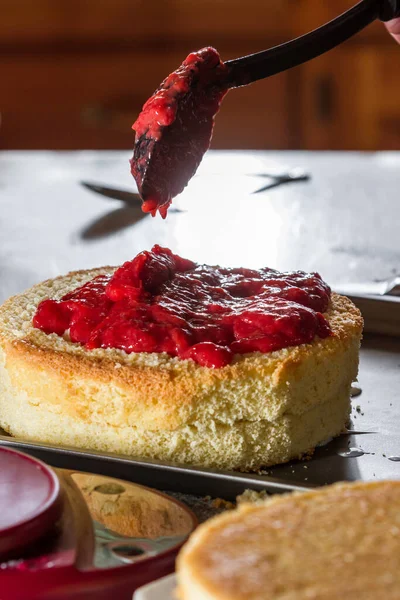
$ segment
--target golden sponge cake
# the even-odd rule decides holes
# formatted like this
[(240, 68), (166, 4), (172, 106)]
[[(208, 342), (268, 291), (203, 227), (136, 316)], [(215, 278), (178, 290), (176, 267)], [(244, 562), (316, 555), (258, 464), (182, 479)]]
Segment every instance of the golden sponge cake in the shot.
[(192, 360), (182, 360), (163, 353), (128, 353), (114, 349), (87, 349), (55, 334), (47, 334), (33, 327), (32, 319), (40, 302), (47, 298), (58, 299), (100, 274), (113, 272), (112, 267), (78, 272), (42, 283), (7, 301), (0, 309), (0, 425), (13, 435), (39, 441), (212, 467), (249, 470), (287, 461), (310, 451), (319, 443), (342, 432), (349, 417), (351, 383), (357, 377), (359, 347), (362, 330), (362, 319), (358, 310), (347, 298), (334, 294), (326, 317), (334, 334), (323, 339), (317, 338), (311, 343), (266, 353), (255, 352), (235, 356), (232, 363), (222, 368), (214, 369), (201, 366)]
[(316, 491), (273, 498), (260, 504), (244, 504), (239, 509), (215, 518), (199, 527), (178, 556), (177, 568), (180, 600), (339, 600), (343, 598), (354, 600), (394, 600), (400, 598), (400, 481), (367, 483), (339, 484)]

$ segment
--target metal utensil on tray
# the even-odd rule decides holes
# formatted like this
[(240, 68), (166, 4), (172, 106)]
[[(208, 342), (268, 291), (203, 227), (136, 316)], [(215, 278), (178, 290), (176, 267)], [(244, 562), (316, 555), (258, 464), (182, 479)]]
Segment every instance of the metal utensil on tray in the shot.
[(400, 276), (381, 281), (356, 283), (348, 283), (334, 286), (335, 291), (350, 298), (362, 312), (364, 319), (364, 329), (366, 332), (383, 334), (394, 336), (400, 336)]
[(342, 293), (345, 295), (374, 296), (389, 296), (400, 297), (400, 275), (393, 278), (379, 281), (356, 283), (346, 283), (339, 287)]

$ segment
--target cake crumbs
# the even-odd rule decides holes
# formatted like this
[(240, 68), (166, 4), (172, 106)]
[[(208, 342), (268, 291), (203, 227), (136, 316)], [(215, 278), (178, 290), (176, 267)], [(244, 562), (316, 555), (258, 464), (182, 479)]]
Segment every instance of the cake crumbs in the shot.
[(237, 496), (236, 500), (238, 505), (246, 503), (260, 503), (265, 501), (268, 497), (268, 492), (265, 490), (257, 491), (249, 489), (246, 489), (241, 495)]
[(309, 461), (312, 460), (315, 450), (314, 448), (308, 451), (301, 456), (300, 455), (299, 460), (305, 461)]
[(272, 471), (269, 471), (265, 469), (261, 468), (259, 469), (258, 469), (254, 472), (258, 475), (271, 475), (273, 474)]
[(218, 509), (231, 510), (235, 508), (235, 504), (229, 501), (220, 498), (216, 498), (211, 501), (211, 506), (216, 509)]

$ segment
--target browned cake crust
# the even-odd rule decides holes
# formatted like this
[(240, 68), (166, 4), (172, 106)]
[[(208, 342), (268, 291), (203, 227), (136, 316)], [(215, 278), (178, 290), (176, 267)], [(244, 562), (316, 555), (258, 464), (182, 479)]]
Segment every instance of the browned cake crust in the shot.
[(348, 417), (350, 384), (357, 376), (359, 346), (363, 324), (359, 310), (346, 298), (333, 293), (331, 308), (326, 315), (333, 331), (333, 336), (296, 347), (287, 348), (266, 354), (256, 353), (235, 356), (233, 363), (220, 369), (202, 367), (193, 361), (172, 358), (165, 354), (126, 353), (120, 350), (98, 349), (90, 351), (54, 334), (47, 335), (32, 326), (31, 321), (38, 304), (45, 298), (58, 298), (99, 274), (112, 271), (111, 266), (102, 269), (78, 272), (44, 282), (9, 300), (0, 308), (0, 425), (13, 434), (44, 441), (69, 444), (109, 451), (208, 465), (243, 468), (256, 468), (261, 465), (285, 461), (310, 449), (326, 437), (338, 434), (343, 428)]

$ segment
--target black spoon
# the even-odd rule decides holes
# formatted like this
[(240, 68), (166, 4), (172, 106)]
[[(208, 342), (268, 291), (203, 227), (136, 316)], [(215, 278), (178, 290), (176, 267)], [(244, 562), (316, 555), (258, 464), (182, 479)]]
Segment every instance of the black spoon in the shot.
[(330, 22), (311, 32), (296, 39), (264, 51), (229, 61), (224, 63), (230, 71), (225, 82), (229, 88), (242, 86), (273, 75), (306, 62), (332, 49), (356, 34), (377, 19), (388, 21), (400, 16), (400, 0), (363, 0), (355, 6)]

